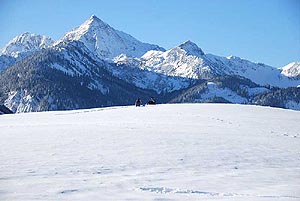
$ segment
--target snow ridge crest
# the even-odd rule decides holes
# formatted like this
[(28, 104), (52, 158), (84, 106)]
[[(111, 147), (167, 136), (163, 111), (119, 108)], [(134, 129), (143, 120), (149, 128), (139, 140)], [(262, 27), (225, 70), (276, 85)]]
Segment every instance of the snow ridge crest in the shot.
[(204, 53), (201, 48), (200, 48), (194, 43), (189, 40), (186, 41), (180, 45), (178, 47), (186, 51), (188, 55), (194, 55), (192, 56), (202, 57), (200, 56), (204, 55)]
[(1, 54), (4, 55), (10, 56), (15, 58), (19, 57), (21, 53), (32, 52), (37, 51), (41, 49), (50, 47), (54, 42), (52, 39), (46, 36), (42, 35), (35, 34), (27, 32), (24, 33), (14, 38), (2, 49)]

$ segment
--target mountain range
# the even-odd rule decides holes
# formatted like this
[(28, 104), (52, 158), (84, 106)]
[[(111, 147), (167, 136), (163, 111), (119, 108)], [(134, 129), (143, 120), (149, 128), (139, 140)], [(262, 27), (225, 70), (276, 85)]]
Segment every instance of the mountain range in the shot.
[(293, 62), (281, 68), (276, 68), (260, 63), (255, 63), (235, 56), (223, 57), (205, 53), (201, 48), (191, 41), (186, 41), (175, 47), (167, 50), (157, 45), (144, 43), (121, 31), (117, 30), (93, 15), (81, 25), (67, 33), (60, 39), (55, 41), (48, 37), (26, 32), (14, 38), (1, 50), (0, 59), (0, 104), (3, 104), (14, 112), (25, 112), (73, 109), (133, 104), (135, 99), (139, 96), (144, 102), (151, 97), (155, 97), (159, 103), (206, 102), (216, 102), (265, 105), (284, 108), (296, 109), (300, 110), (300, 62)]

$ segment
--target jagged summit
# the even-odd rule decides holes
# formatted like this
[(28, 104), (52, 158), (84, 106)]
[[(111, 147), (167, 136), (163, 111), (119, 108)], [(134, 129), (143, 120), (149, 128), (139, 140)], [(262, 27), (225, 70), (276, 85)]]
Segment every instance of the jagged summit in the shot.
[(106, 23), (99, 18), (95, 15), (92, 15), (89, 19), (84, 22), (81, 26), (83, 25), (96, 26), (108, 28), (113, 29), (112, 27), (111, 27)]
[(12, 41), (16, 41), (26, 37), (29, 37), (35, 35), (35, 34), (29, 32), (25, 32), (23, 33), (18, 36), (15, 37), (15, 39), (14, 37)]
[(188, 55), (192, 55), (196, 56), (200, 57), (198, 56), (204, 55), (204, 53), (201, 48), (200, 48), (194, 43), (189, 40), (186, 41), (180, 45), (178, 47), (185, 50), (186, 51)]
[(85, 21), (79, 26), (75, 28), (69, 32), (66, 33), (64, 37), (60, 40), (59, 39), (58, 43), (62, 41), (75, 41), (79, 40), (82, 41), (83, 39), (84, 38), (88, 40), (96, 39), (96, 37), (92, 35), (94, 34), (98, 34), (96, 33), (100, 31), (112, 32), (115, 30), (96, 16), (94, 15), (93, 14), (90, 18)]
[(99, 18), (95, 15), (93, 15), (87, 20), (85, 21), (95, 22), (107, 24), (108, 23), (106, 23)]
[(46, 36), (42, 35), (35, 34), (28, 32), (26, 32), (14, 38), (2, 49), (1, 54), (4, 55), (15, 57), (19, 57), (21, 53), (32, 52), (45, 48), (50, 47), (54, 42), (52, 39)]
[(97, 54), (100, 58), (107, 59), (111, 59), (121, 54), (125, 54), (131, 56), (140, 57), (145, 53), (150, 50), (164, 50), (164, 49), (156, 45), (149, 44), (140, 42), (136, 39), (128, 34), (117, 30), (112, 27), (94, 15), (93, 15), (80, 26), (65, 34), (65, 36), (60, 40), (57, 43), (64, 41), (79, 41), (83, 42), (86, 47)]

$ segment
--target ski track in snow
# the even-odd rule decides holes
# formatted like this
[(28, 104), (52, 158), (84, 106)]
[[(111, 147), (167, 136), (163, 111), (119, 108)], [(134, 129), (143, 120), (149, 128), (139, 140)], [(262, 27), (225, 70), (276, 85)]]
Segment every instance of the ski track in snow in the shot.
[(0, 116), (0, 200), (135, 200), (223, 200), (262, 201), (285, 200), (289, 201), (300, 200), (300, 112), (288, 110), (256, 106), (221, 104), (175, 104), (140, 107), (115, 107), (80, 110), (47, 112), (7, 115)]

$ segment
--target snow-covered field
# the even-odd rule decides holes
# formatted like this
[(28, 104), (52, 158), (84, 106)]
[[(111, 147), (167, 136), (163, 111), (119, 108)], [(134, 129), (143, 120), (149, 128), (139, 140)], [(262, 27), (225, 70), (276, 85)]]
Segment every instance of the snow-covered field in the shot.
[(256, 106), (215, 104), (175, 104), (140, 107), (117, 107), (72, 111), (31, 113), (0, 116), (0, 200), (8, 201), (15, 200), (76, 200), (88, 201), (95, 200), (241, 200), (245, 201), (268, 200), (300, 200), (300, 111), (295, 111)]

